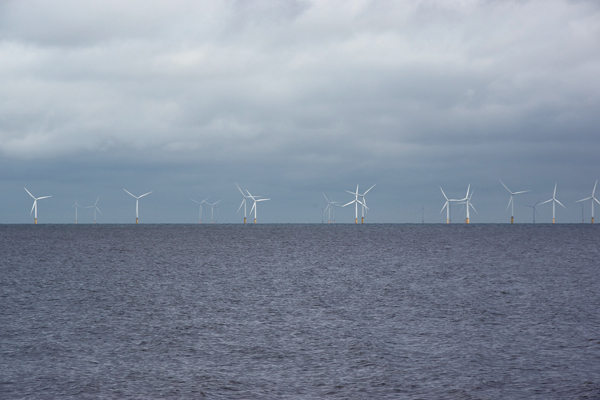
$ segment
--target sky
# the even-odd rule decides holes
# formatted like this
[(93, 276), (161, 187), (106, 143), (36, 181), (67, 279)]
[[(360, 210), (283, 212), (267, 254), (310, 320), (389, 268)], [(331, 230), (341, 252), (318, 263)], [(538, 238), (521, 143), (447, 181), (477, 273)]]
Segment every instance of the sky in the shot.
[[(99, 223), (135, 223), (135, 201), (123, 189), (138, 195), (154, 192), (140, 200), (140, 223), (198, 223), (198, 206), (189, 199), (220, 201), (217, 223), (239, 223), (243, 220), (242, 197), (235, 184), (269, 200), (258, 204), (258, 223), (319, 223), (326, 219), (324, 193), (340, 203), (350, 202), (358, 184), (361, 192), (376, 184), (367, 195), (367, 223), (421, 223), (423, 207), (425, 222), (445, 223), (443, 190), (450, 198), (464, 198), (468, 185), (473, 189), (471, 223), (510, 222), (509, 196), (500, 179), (513, 191), (532, 190), (515, 197), (515, 222), (531, 223), (533, 203), (550, 199), (557, 183), (557, 198), (568, 209), (557, 208), (557, 222), (582, 222), (582, 207), (574, 201), (590, 196), (600, 173), (600, 2), (582, 0), (448, 1), (324, 0), (98, 1), (87, 0), (0, 0), (0, 223), (33, 223), (31, 194), (53, 197), (39, 201), (38, 223), (74, 223), (74, 203), (92, 206), (98, 197)], [(354, 206), (335, 209), (336, 223), (354, 223)], [(552, 222), (552, 206), (539, 205), (536, 222)], [(93, 223), (92, 209), (79, 210), (79, 223)], [(464, 222), (464, 210), (452, 207), (452, 222)], [(590, 221), (590, 202), (583, 209), (585, 221)], [(203, 208), (203, 222), (210, 221), (210, 208)]]

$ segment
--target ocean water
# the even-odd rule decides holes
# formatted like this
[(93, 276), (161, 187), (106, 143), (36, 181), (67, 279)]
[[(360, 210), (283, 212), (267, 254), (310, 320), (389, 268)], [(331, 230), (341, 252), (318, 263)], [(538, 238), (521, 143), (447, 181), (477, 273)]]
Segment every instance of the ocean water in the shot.
[(328, 224), (212, 225), (0, 225), (0, 399), (158, 399), (171, 398), (194, 399), (557, 399), (600, 398), (600, 231), (593, 225), (542, 224), (360, 225)]

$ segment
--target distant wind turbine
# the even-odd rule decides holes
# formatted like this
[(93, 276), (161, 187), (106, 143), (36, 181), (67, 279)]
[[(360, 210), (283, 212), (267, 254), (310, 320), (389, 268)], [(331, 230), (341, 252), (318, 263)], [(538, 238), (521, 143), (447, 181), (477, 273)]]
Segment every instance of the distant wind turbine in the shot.
[(207, 198), (205, 199), (200, 202), (197, 201), (191, 198), (189, 199), (199, 205), (199, 224), (201, 224), (202, 208), (202, 204), (204, 203), (209, 204), (205, 202), (209, 199)]
[(447, 223), (448, 225), (451, 221), (450, 216), (450, 212), (451, 202), (457, 202), (460, 200), (456, 199), (449, 199), (445, 194), (445, 193), (441, 187), (440, 185), (440, 189), (446, 201), (443, 207), (440, 212), (440, 214), (442, 213), (445, 208), (447, 211)]
[(87, 208), (93, 208), (94, 210), (94, 224), (96, 224), (97, 216), (96, 212), (100, 213), (102, 215), (101, 211), (100, 210), (97, 205), (99, 200), (99, 196), (98, 196), (96, 201), (94, 205), (92, 206), (84, 207)]
[(251, 198), (254, 202), (250, 212), (251, 214), (253, 210), (254, 212), (254, 222), (256, 225), (257, 221), (257, 203), (261, 201), (267, 201), (271, 199), (267, 198), (259, 198), (262, 196), (253, 196), (247, 189), (246, 191), (248, 194), (248, 198)]
[(509, 207), (511, 207), (511, 225), (514, 221), (514, 203), (513, 196), (519, 194), (525, 193), (527, 192), (531, 192), (531, 190), (527, 190), (523, 191), (513, 192), (500, 180), (499, 179), (500, 182), (510, 194), (510, 197), (509, 202), (507, 208), (507, 212)]
[(555, 189), (554, 187), (553, 197), (550, 199), (541, 203), (540, 204), (540, 205), (552, 202), (553, 210), (553, 217), (552, 222), (554, 225), (555, 221), (555, 208), (556, 202), (564, 208), (567, 209), (561, 202), (556, 199), (556, 195), (557, 183), (555, 183)]
[(599, 205), (600, 203), (600, 201), (593, 195), (595, 195), (595, 191), (597, 184), (597, 180), (596, 182), (593, 189), (592, 194), (590, 197), (576, 201), (579, 202), (581, 202), (579, 203), (589, 200), (591, 200), (591, 222), (593, 225), (594, 221), (594, 201), (596, 201)]
[(343, 205), (342, 207), (345, 207), (349, 205), (354, 203), (355, 205), (355, 224), (357, 224), (358, 218), (358, 204), (364, 205), (363, 204), (359, 199), (360, 195), (358, 191), (359, 185), (357, 184), (356, 192), (345, 191), (351, 194), (355, 195), (355, 200)]
[(136, 196), (131, 193), (125, 189), (122, 189), (128, 194), (136, 199), (136, 224), (138, 224), (138, 217), (139, 203), (139, 199), (152, 193), (152, 191), (144, 194), (140, 196)]
[(366, 191), (362, 194), (360, 194), (358, 195), (362, 197), (362, 214), (361, 223), (364, 223), (364, 218), (366, 211), (367, 210), (369, 209), (366, 204), (366, 200), (365, 195), (377, 184), (375, 184), (372, 186)]
[(537, 212), (536, 208), (540, 203), (541, 199), (539, 199), (533, 206), (531, 205), (524, 205), (527, 207), (532, 208), (533, 218), (533, 223), (535, 223), (535, 218), (537, 214)]
[(241, 194), (242, 194), (243, 198), (242, 202), (239, 207), (237, 212), (239, 212), (242, 206), (244, 207), (244, 224), (246, 224), (247, 216), (247, 210), (246, 205), (247, 199), (251, 198), (245, 194), (236, 182), (236, 185)]
[(75, 207), (75, 212), (76, 210), (75, 217), (75, 224), (79, 223), (78, 222), (78, 208), (83, 208), (82, 206), (78, 204), (77, 200), (76, 198), (75, 204), (71, 207)]
[(424, 214), (425, 208), (423, 204), (422, 203), (422, 207), (418, 210), (421, 211), (422, 215), (422, 223), (423, 225), (425, 221), (424, 220)]
[(51, 196), (45, 196), (37, 198), (32, 195), (26, 188), (24, 188), (29, 195), (34, 199), (34, 201), (30, 215), (35, 209), (34, 224), (37, 224), (37, 201), (43, 199), (53, 197)]
[(330, 195), (331, 200), (327, 198), (327, 197), (323, 192), (323, 195), (328, 203), (323, 213), (328, 212), (328, 223), (331, 223), (332, 219), (332, 212), (333, 214), (333, 221), (335, 224), (335, 218), (334, 211), (335, 207), (341, 207), (341, 203), (333, 201), (333, 199)]
[(218, 209), (217, 207), (218, 205), (222, 200), (220, 200), (212, 204), (210, 203), (205, 203), (211, 207), (211, 225), (213, 222), (213, 213), (215, 208), (217, 208), (217, 211), (218, 213)]
[(471, 202), (471, 198), (473, 194), (474, 191), (471, 191), (471, 193), (469, 196), (470, 185), (469, 183), (465, 198), (458, 200), (461, 202), (456, 204), (465, 204), (466, 208), (466, 223), (469, 224), (470, 222), (469, 212), (471, 207), (476, 213), (477, 213), (476, 209), (474, 207)]

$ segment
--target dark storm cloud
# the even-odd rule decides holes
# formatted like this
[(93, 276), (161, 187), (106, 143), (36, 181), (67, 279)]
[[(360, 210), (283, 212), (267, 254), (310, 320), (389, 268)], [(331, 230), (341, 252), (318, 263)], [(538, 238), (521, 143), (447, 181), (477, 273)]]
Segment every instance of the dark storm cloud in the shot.
[[(382, 223), (398, 201), (411, 205), (425, 199), (439, 205), (439, 184), (462, 187), (473, 181), (489, 190), (487, 221), (503, 218), (492, 191), (501, 176), (545, 188), (558, 179), (568, 180), (576, 197), (575, 180), (584, 188), (596, 179), (600, 90), (600, 6), (590, 1), (525, 1), (315, 2), (307, 1), (135, 2), (7, 1), (0, 3), (0, 139), (5, 182), (13, 182), (13, 174), (38, 180), (37, 169), (22, 167), (41, 162), (54, 181), (69, 180), (73, 194), (84, 187), (74, 170), (97, 178), (97, 185), (106, 188), (120, 179), (167, 186), (175, 194), (178, 186), (201, 182), (225, 195), (236, 196), (235, 180), (264, 185), (264, 189), (288, 194), (297, 186), (319, 198), (321, 190), (348, 190), (357, 182), (386, 182), (379, 199)], [(278, 215), (289, 217), (285, 204), (300, 201), (291, 195), (272, 203)], [(305, 220), (301, 212), (293, 220)]]

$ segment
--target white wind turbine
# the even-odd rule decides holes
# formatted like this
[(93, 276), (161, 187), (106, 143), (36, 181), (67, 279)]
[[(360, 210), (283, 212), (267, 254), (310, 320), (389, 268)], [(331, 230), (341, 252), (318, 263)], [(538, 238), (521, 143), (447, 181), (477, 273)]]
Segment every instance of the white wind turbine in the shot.
[(555, 183), (555, 189), (554, 187), (553, 197), (550, 199), (541, 203), (540, 204), (540, 205), (552, 202), (553, 210), (553, 218), (552, 222), (554, 225), (555, 221), (555, 208), (556, 202), (564, 208), (567, 209), (561, 202), (556, 199), (556, 195), (557, 183)]
[(451, 202), (457, 202), (460, 200), (454, 199), (448, 199), (440, 185), (440, 189), (446, 201), (443, 207), (440, 212), (440, 214), (443, 212), (444, 208), (447, 210), (447, 223), (448, 225), (451, 221), (450, 216), (450, 212)]
[(531, 192), (531, 190), (527, 190), (523, 191), (513, 192), (500, 180), (499, 179), (500, 182), (510, 194), (511, 195), (509, 201), (507, 208), (511, 207), (511, 225), (514, 221), (514, 203), (513, 196), (519, 194), (525, 193), (527, 192)]
[(576, 201), (579, 202), (583, 202), (589, 200), (591, 200), (591, 222), (593, 225), (594, 221), (594, 201), (596, 201), (599, 205), (600, 203), (600, 201), (593, 195), (595, 195), (595, 191), (597, 184), (597, 180), (596, 182), (593, 189), (592, 194), (590, 197)]
[(71, 207), (75, 207), (75, 212), (76, 210), (75, 217), (75, 224), (79, 223), (78, 222), (78, 208), (85, 208), (78, 204), (77, 198), (75, 202), (75, 204)]
[(358, 195), (362, 197), (362, 216), (361, 223), (364, 223), (364, 218), (366, 210), (368, 210), (368, 208), (366, 204), (366, 200), (365, 195), (377, 184), (375, 184), (372, 186), (366, 191), (362, 194), (360, 194)]
[(202, 208), (202, 204), (207, 203), (205, 204), (210, 204), (205, 202), (209, 199), (207, 198), (199, 202), (191, 198), (189, 199), (199, 205), (199, 224), (201, 224)]
[(218, 207), (217, 209), (218, 204), (223, 200), (220, 200), (212, 204), (207, 202), (206, 204), (210, 206), (211, 208), (211, 225), (213, 222), (213, 212), (216, 207), (218, 212)]
[(246, 203), (250, 196), (247, 196), (242, 190), (236, 182), (236, 185), (238, 189), (242, 195), (243, 196), (243, 200), (239, 207), (237, 212), (239, 212), (242, 206), (244, 207), (244, 224), (246, 224), (247, 216), (247, 212)]
[(138, 217), (139, 203), (139, 199), (151, 193), (152, 193), (152, 191), (147, 193), (140, 196), (136, 196), (131, 193), (125, 189), (122, 189), (128, 194), (136, 199), (136, 224), (138, 224)]
[(100, 213), (102, 215), (101, 211), (100, 210), (97, 206), (99, 200), (99, 196), (98, 196), (96, 201), (94, 205), (92, 206), (84, 207), (87, 208), (93, 208), (94, 210), (94, 224), (96, 224), (97, 216), (96, 212)]
[(29, 195), (34, 199), (34, 201), (30, 215), (35, 209), (34, 224), (37, 224), (37, 201), (43, 199), (53, 197), (51, 196), (45, 196), (37, 198), (32, 195), (26, 188), (24, 188)]
[(335, 223), (334, 207), (340, 207), (341, 203), (333, 201), (332, 196), (330, 201), (327, 197), (323, 192), (323, 195), (325, 198), (328, 204), (324, 211), (324, 212), (328, 212), (328, 216), (329, 220), (328, 223), (331, 223), (332, 219), (331, 217), (333, 212), (334, 217), (333, 218), (333, 222)]
[(359, 199), (360, 195), (358, 191), (359, 185), (357, 184), (356, 192), (345, 191), (351, 194), (355, 195), (355, 200), (343, 205), (342, 207), (345, 207), (349, 205), (354, 203), (355, 205), (355, 224), (357, 224), (358, 218), (358, 204), (364, 205), (363, 204)]
[(469, 224), (470, 222), (469, 212), (471, 207), (476, 213), (477, 213), (476, 209), (474, 207), (471, 202), (471, 198), (473, 194), (474, 191), (471, 191), (471, 193), (469, 196), (470, 185), (469, 183), (465, 198), (458, 200), (461, 202), (456, 204), (465, 204), (466, 206), (466, 223)]
[(252, 199), (254, 202), (250, 212), (251, 214), (254, 209), (254, 222), (256, 225), (257, 221), (257, 202), (271, 200), (268, 198), (259, 198), (262, 196), (253, 196), (246, 188), (246, 192), (248, 193), (248, 198)]

